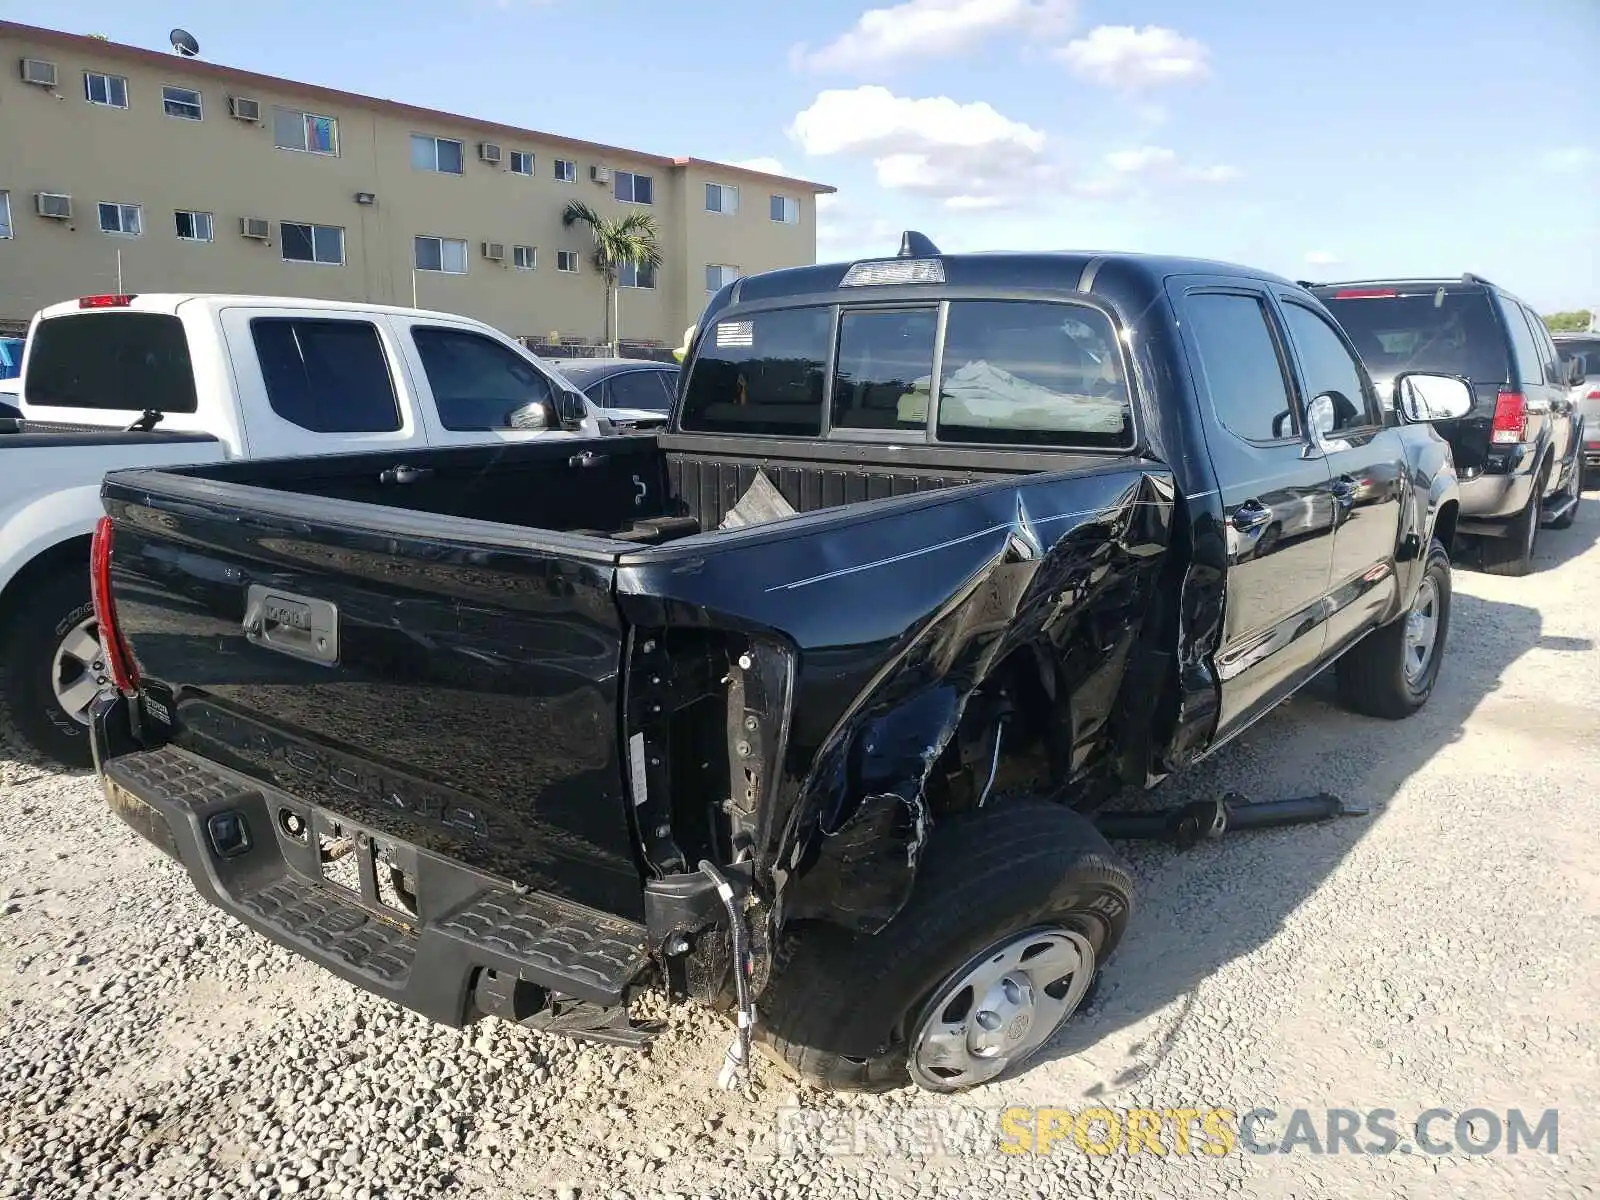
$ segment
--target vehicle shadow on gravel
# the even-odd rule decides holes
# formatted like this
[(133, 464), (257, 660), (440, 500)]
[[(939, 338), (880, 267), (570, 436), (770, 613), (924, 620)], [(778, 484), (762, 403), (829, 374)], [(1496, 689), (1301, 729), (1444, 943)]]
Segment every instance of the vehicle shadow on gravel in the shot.
[[(1191, 1016), (1199, 985), (1222, 967), (1264, 945), (1361, 840), (1376, 829), (1386, 805), (1408, 779), (1442, 749), (1464, 737), (1464, 724), (1479, 703), (1498, 688), (1506, 668), (1531, 649), (1587, 649), (1542, 640), (1542, 615), (1531, 606), (1486, 600), (1457, 591), (1438, 685), (1426, 708), (1409, 719), (1392, 723), (1354, 715), (1339, 705), (1330, 670), (1219, 754), (1148, 793), (1124, 796), (1113, 805), (1124, 810), (1173, 806), (1237, 791), (1260, 801), (1327, 791), (1370, 806), (1372, 815), (1274, 831), (1235, 833), (1183, 852), (1155, 843), (1116, 843), (1133, 868), (1138, 887), (1135, 914), (1120, 948), (1105, 968), (1087, 1007), (1075, 1014), (1029, 1066), (1078, 1055), (1100, 1066), (1102, 1077), (1084, 1089), (1087, 1096), (1112, 1096), (1150, 1074)], [(1143, 1025), (1130, 1044), (1116, 1034)], [(1567, 531), (1593, 538), (1594, 526)]]

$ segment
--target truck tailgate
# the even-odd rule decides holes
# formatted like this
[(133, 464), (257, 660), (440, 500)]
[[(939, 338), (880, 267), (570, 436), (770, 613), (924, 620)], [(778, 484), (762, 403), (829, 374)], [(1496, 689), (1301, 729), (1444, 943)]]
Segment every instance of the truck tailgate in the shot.
[[(108, 479), (103, 495), (116, 532), (111, 587), (120, 622), (140, 669), (147, 721), (170, 718), (172, 743), (381, 834), (448, 857), (516, 885), (635, 920), (642, 915), (641, 887), (617, 750), (618, 678), (624, 632), (612, 594), (614, 567), (602, 544), (557, 536), (551, 549), (528, 549), (528, 530), (430, 516), (426, 535), (412, 513), (170, 476), (141, 475)], [(462, 540), (440, 537), (459, 524)]]

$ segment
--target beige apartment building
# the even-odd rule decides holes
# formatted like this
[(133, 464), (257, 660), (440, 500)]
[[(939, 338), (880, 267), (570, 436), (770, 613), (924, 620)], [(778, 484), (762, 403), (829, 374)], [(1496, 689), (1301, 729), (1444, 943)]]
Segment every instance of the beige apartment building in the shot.
[(564, 227), (560, 216), (571, 200), (584, 200), (606, 217), (642, 210), (656, 217), (664, 261), (657, 271), (623, 270), (622, 339), (672, 346), (725, 278), (816, 261), (816, 197), (832, 187), (688, 158), (672, 158), (524, 129), (228, 68), (196, 58), (0, 21), (0, 320), (16, 324), (51, 302), (94, 293), (200, 291), (291, 295), (411, 305), (467, 314), (515, 336), (593, 344), (605, 337), (604, 289), (584, 226)]

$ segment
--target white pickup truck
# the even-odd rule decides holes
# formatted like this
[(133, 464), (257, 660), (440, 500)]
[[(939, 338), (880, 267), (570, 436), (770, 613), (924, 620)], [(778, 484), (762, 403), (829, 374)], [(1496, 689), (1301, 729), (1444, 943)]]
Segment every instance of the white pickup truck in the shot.
[[(163, 294), (87, 297), (46, 308), (31, 323), (17, 404), (22, 420), (0, 420), (0, 717), (32, 749), (65, 766), (91, 765), (86, 710), (105, 679), (87, 572), (90, 534), (101, 511), (100, 486), (107, 471), (245, 458), (297, 457), (596, 435), (606, 424), (592, 404), (554, 369), (501, 333), (468, 318), (413, 309), (277, 297)], [(400, 470), (383, 480), (401, 487), (409, 478)]]

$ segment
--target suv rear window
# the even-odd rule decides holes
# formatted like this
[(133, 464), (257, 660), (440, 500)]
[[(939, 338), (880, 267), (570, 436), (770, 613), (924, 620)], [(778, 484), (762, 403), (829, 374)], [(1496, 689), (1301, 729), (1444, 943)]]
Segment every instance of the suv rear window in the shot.
[(38, 321), (23, 387), (28, 405), (141, 412), (152, 409), (169, 413), (193, 413), (197, 406), (194, 378), (185, 335), (180, 318), (169, 314), (124, 311), (66, 315)]
[(1589, 339), (1561, 339), (1555, 342), (1560, 357), (1563, 363), (1578, 360), (1589, 380), (1600, 378), (1600, 338)]
[[(931, 397), (939, 397), (933, 432), (939, 442), (1085, 448), (1124, 448), (1132, 443), (1131, 402), (1115, 330), (1103, 312), (1081, 304), (1018, 300), (948, 301), (943, 363), (937, 387), (932, 377), (938, 306), (903, 309), (847, 308), (841, 314), (831, 393), (831, 427), (921, 434), (928, 429)], [(702, 336), (684, 396), (681, 426), (685, 431), (814, 436), (822, 432), (833, 310), (810, 307), (755, 314), (743, 320), (719, 321)]]
[[(1486, 290), (1437, 288), (1380, 295), (1342, 295), (1340, 289), (1319, 290), (1318, 294), (1353, 341), (1372, 377), (1390, 378), (1405, 371), (1457, 374), (1477, 383), (1505, 383), (1509, 375), (1505, 335), (1496, 320)], [(1368, 293), (1382, 288), (1346, 288), (1351, 293)]]

